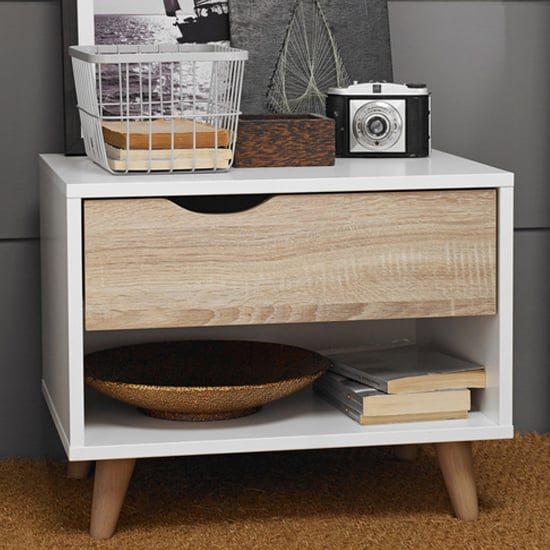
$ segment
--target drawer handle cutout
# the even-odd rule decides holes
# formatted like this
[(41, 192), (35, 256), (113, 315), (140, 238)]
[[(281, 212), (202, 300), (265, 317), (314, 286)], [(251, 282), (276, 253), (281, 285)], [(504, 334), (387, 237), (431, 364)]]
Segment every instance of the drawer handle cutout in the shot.
[(256, 194), (252, 195), (228, 195), (200, 196), (166, 197), (170, 201), (187, 210), (198, 213), (213, 214), (225, 214), (245, 211), (251, 209), (268, 200), (273, 195), (265, 194)]

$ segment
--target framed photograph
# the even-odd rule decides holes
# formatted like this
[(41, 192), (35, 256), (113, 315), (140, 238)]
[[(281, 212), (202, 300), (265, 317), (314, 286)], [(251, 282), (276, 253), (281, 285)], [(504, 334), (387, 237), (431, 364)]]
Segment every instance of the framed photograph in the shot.
[(80, 121), (77, 106), (75, 84), (68, 49), (70, 45), (84, 44), (89, 40), (93, 40), (93, 0), (61, 0), (62, 9), (63, 75), (64, 101), (64, 123), (65, 155), (84, 155), (84, 144), (81, 136)]
[(62, 12), (65, 121), (65, 155), (84, 155), (84, 149), (81, 132), (71, 60), (68, 54), (68, 47), (72, 45), (111, 44), (132, 44), (209, 42), (229, 41), (229, 12), (228, 0), (116, 0), (61, 0)]

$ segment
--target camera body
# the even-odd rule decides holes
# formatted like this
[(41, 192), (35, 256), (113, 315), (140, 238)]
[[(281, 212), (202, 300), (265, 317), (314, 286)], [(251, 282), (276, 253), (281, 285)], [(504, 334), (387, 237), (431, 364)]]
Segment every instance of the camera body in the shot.
[(405, 84), (381, 82), (369, 82), (367, 83), (355, 83), (347, 87), (334, 87), (329, 89), (326, 104), (326, 115), (335, 119), (336, 137), (336, 157), (425, 157), (430, 155), (431, 149), (431, 97), (425, 84)]

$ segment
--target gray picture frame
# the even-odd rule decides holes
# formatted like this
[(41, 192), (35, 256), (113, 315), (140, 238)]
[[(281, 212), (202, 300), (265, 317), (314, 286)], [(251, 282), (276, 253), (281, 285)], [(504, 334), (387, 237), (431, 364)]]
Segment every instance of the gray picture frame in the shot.
[[(83, 139), (81, 133), (80, 121), (77, 107), (76, 92), (71, 62), (68, 52), (68, 46), (79, 44), (78, 6), (79, 0), (61, 0), (62, 36), (63, 92), (64, 90), (64, 151), (66, 155), (71, 156), (85, 155)], [(94, 0), (87, 0), (91, 2)]]

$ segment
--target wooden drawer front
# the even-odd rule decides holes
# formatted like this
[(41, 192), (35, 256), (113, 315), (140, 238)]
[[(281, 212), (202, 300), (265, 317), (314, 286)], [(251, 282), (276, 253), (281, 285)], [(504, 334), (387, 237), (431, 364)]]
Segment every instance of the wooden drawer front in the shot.
[(86, 330), (327, 321), (494, 314), (496, 310), (496, 190), (471, 190), (351, 193), (339, 194), (278, 195), (247, 211), (227, 214), (207, 214), (191, 212), (164, 198), (85, 200), (84, 207), (85, 314)]

